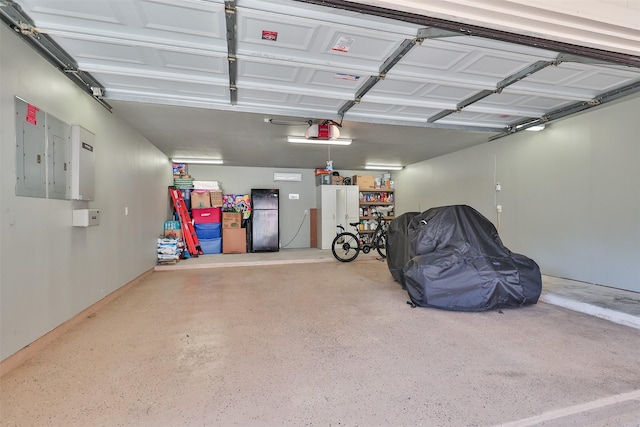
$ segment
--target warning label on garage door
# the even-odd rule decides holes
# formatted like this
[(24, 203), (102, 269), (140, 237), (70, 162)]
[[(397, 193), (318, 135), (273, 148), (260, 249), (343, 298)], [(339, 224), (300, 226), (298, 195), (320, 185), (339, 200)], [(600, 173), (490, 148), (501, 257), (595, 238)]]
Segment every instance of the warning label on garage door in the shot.
[(341, 36), (337, 41), (333, 48), (332, 49), (333, 51), (344, 52), (348, 52), (355, 42), (355, 39), (349, 37)]

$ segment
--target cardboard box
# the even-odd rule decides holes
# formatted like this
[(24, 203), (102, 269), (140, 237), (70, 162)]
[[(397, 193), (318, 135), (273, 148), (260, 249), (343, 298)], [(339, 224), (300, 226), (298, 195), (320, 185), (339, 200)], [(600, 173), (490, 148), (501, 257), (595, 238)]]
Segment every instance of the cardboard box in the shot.
[(247, 246), (246, 237), (246, 228), (223, 228), (222, 233), (222, 252), (226, 254), (239, 253), (246, 253)]
[(360, 190), (375, 190), (375, 179), (373, 176), (363, 175), (354, 175), (352, 178), (352, 185), (358, 185)]
[(192, 191), (190, 196), (191, 200), (191, 209), (202, 208), (211, 208), (211, 200), (210, 196), (209, 191), (203, 191), (199, 190), (197, 191)]
[(210, 191), (210, 197), (211, 207), (222, 207), (223, 205), (223, 196), (222, 191)]
[(166, 229), (168, 230), (164, 230), (164, 236), (167, 237), (177, 238), (181, 239), (183, 238), (182, 229)]
[(242, 213), (238, 212), (222, 212), (222, 229), (234, 229), (241, 228), (242, 224)]
[(331, 177), (332, 183), (332, 185), (343, 185), (343, 177), (339, 176), (333, 176)]

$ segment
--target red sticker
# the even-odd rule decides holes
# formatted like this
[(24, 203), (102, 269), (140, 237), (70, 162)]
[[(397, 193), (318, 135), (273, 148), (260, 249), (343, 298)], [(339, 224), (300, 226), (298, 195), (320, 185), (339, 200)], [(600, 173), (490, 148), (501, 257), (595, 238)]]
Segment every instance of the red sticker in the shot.
[(25, 119), (28, 122), (34, 125), (37, 125), (37, 120), (36, 115), (39, 110), (36, 106), (29, 104), (27, 104), (27, 113)]
[(272, 41), (276, 41), (277, 39), (278, 33), (274, 31), (269, 31), (263, 30), (262, 33), (262, 39), (265, 40)]

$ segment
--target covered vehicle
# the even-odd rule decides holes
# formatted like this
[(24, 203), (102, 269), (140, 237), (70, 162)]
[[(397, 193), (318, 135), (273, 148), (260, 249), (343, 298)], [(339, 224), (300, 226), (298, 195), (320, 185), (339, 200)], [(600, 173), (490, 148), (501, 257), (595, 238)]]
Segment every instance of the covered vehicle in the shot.
[(386, 248), (386, 259), (388, 267), (395, 281), (401, 284), (402, 288), (406, 290), (404, 275), (403, 271), (404, 267), (410, 259), (409, 252), (409, 244), (408, 227), (411, 221), (420, 212), (408, 212), (397, 217), (390, 223), (387, 231)]
[(512, 252), (504, 246), (494, 225), (476, 210), (466, 205), (456, 205), (433, 208), (412, 217), (407, 227), (407, 235), (409, 259), (403, 269), (404, 284), (412, 302), (419, 306), (461, 311), (482, 311), (499, 308), (516, 307), (537, 303), (542, 287), (541, 273), (538, 265), (530, 258)]

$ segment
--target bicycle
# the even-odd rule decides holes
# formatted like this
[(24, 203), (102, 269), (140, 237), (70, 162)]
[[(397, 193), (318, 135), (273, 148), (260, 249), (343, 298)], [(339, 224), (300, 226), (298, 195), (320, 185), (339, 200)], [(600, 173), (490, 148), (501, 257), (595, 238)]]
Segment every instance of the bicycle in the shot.
[(332, 252), (335, 258), (342, 262), (349, 262), (355, 260), (361, 251), (366, 254), (375, 248), (382, 259), (386, 259), (386, 222), (383, 215), (378, 212), (376, 214), (376, 227), (373, 233), (361, 233), (358, 227), (358, 222), (348, 224), (356, 228), (356, 233), (347, 232), (340, 226), (343, 231), (336, 236), (332, 243)]

